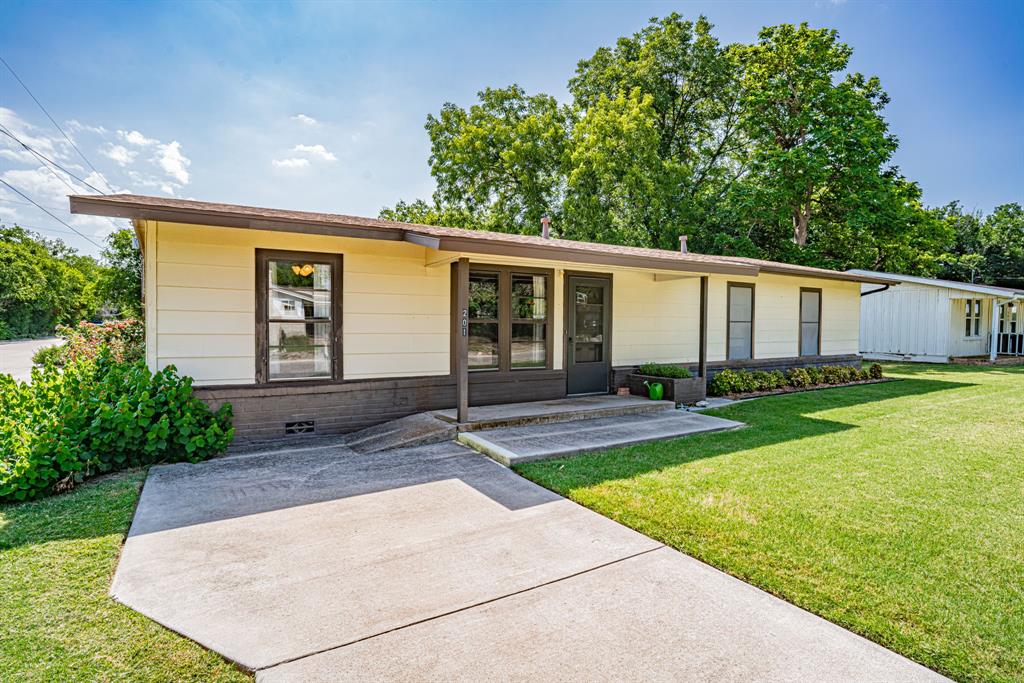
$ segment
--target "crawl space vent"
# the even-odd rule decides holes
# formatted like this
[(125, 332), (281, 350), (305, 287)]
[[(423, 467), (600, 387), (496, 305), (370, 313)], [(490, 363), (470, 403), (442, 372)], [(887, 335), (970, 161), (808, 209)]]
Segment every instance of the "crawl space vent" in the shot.
[(290, 435), (311, 434), (315, 433), (315, 421), (311, 420), (304, 421), (285, 422), (285, 435)]

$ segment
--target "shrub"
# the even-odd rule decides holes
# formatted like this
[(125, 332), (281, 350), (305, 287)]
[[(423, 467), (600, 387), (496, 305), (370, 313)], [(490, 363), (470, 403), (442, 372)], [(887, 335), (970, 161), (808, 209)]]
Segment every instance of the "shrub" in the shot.
[(642, 375), (668, 378), (679, 379), (687, 379), (692, 377), (692, 373), (686, 368), (678, 365), (654, 363), (645, 363), (639, 367), (638, 373)]
[(114, 470), (160, 462), (199, 461), (225, 450), (233, 435), (230, 405), (224, 405), (215, 413), (193, 395), (191, 378), (179, 376), (173, 366), (151, 374), (144, 362), (118, 363), (109, 349), (101, 347), (95, 359), (83, 358), (68, 362), (63, 370), (53, 365), (32, 369), (32, 383), (17, 382), (7, 375), (0, 375), (0, 500), (22, 500), (69, 488), (87, 477)]
[(870, 367), (868, 372), (872, 379), (881, 379), (883, 376), (883, 369), (881, 365), (877, 363), (873, 363)]
[(786, 379), (789, 385), (794, 387), (801, 388), (810, 386), (813, 382), (807, 369), (803, 368), (790, 368), (786, 374)]
[(98, 357), (100, 347), (108, 347), (115, 361), (130, 363), (144, 358), (144, 339), (145, 331), (143, 322), (134, 318), (120, 321), (112, 321), (96, 324), (83, 321), (74, 326), (57, 326), (57, 335), (65, 340), (63, 345), (41, 349), (33, 357), (33, 362), (39, 365), (52, 364), (59, 366), (82, 358), (93, 359)]
[(62, 345), (57, 344), (38, 349), (33, 355), (32, 360), (35, 365), (46, 366), (60, 366), (64, 364), (65, 350)]
[(741, 392), (746, 382), (743, 377), (743, 373), (729, 369), (725, 369), (714, 375), (710, 381), (708, 387), (708, 392), (713, 396), (719, 396)]

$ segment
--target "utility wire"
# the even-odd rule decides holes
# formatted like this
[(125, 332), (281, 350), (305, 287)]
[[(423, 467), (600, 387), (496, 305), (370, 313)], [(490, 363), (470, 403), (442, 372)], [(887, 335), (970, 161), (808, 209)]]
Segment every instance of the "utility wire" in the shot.
[[(37, 206), (30, 202), (17, 200), (6, 197), (0, 196), (0, 202), (3, 202), (28, 206)], [(58, 211), (64, 213), (71, 214), (70, 210), (66, 208), (62, 208), (46, 205), (38, 205), (54, 211)]]
[[(0, 124), (0, 132), (8, 136), (42, 161), (59, 169), (69, 176), (80, 182), (91, 189), (100, 194), (107, 194), (89, 183), (85, 180), (72, 173), (61, 165), (31, 147), (16, 136), (6, 127)], [(77, 193), (81, 190), (72, 186), (64, 179), (58, 175), (48, 166), (49, 170), (60, 180), (74, 192)]]
[(0, 56), (0, 63), (2, 63), (48, 118), (78, 154), (106, 185), (113, 192), (113, 188), (106, 181), (101, 174), (85, 156), (61, 127), (55, 120), (8, 63)]
[(78, 235), (98, 248), (103, 249), (103, 246), (79, 231), (69, 224), (36, 202), (1, 177), (0, 182), (47, 214), (52, 218), (71, 230)]

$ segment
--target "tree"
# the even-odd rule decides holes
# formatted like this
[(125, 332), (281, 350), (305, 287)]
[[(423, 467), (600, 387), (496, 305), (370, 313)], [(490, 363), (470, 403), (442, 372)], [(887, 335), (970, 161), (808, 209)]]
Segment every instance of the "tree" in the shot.
[[(453, 215), (466, 219), (471, 218), (477, 227), (504, 232), (539, 233), (541, 217), (558, 212), (564, 190), (563, 160), (569, 127), (570, 112), (546, 94), (528, 95), (517, 84), (501, 89), (485, 89), (479, 93), (479, 102), (466, 110), (451, 103), (445, 104), (438, 116), (429, 115), (426, 126), (431, 142), (430, 170), (437, 183), (434, 199), (437, 212), (426, 217)], [(413, 206), (421, 210), (426, 204)]]
[(763, 29), (756, 44), (736, 50), (743, 71), (740, 116), (741, 127), (750, 142), (748, 181), (756, 186), (757, 207), (768, 218), (789, 219), (793, 240), (799, 247), (807, 244), (811, 220), (817, 210), (833, 210), (847, 203), (851, 195), (866, 193), (885, 183), (881, 173), (898, 145), (880, 114), (888, 99), (877, 78), (852, 73), (837, 83), (835, 79), (847, 68), (853, 49), (838, 40), (836, 31), (784, 24)]
[(91, 257), (78, 255), (60, 240), (47, 240), (18, 226), (6, 227), (0, 226), (0, 338), (33, 336), (51, 333), (57, 324), (71, 324), (94, 315), (100, 304), (96, 283), (100, 280), (102, 269)]
[(140, 251), (136, 248), (134, 233), (129, 229), (122, 229), (108, 235), (102, 255), (107, 267), (102, 278), (100, 291), (106, 303), (116, 307), (123, 317), (136, 317), (141, 314), (142, 282), (142, 259)]

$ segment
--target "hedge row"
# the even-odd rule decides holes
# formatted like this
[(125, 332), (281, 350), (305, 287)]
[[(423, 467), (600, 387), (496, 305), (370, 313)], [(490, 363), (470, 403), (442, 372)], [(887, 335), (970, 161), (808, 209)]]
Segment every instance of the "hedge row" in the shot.
[(715, 396), (771, 391), (786, 388), (803, 388), (820, 385), (837, 385), (882, 378), (882, 367), (876, 362), (867, 371), (848, 366), (831, 366), (800, 368), (793, 368), (784, 373), (780, 371), (752, 371), (727, 369), (720, 372), (713, 377), (708, 386), (708, 395)]

